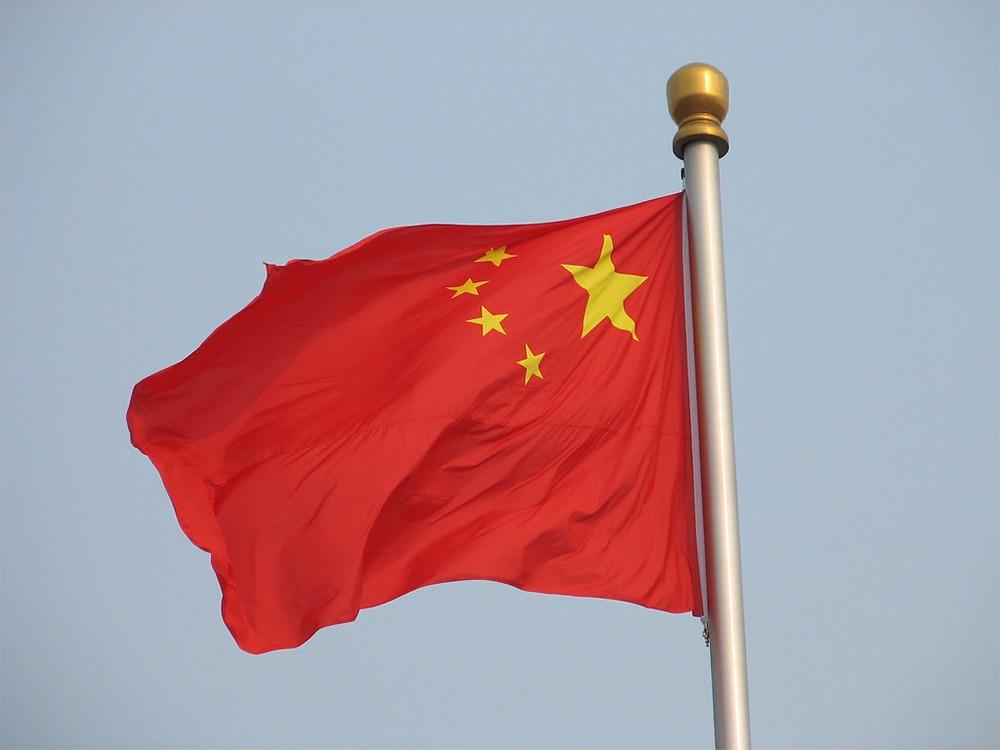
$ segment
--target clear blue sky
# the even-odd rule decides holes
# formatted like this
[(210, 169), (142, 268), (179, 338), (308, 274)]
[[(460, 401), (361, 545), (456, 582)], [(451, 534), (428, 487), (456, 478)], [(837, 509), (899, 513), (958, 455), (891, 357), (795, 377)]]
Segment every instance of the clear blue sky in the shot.
[(1000, 5), (994, 2), (904, 3), (3, 3), (0, 7), (0, 236), (2, 279), (2, 745), (11, 748), (320, 747), (450, 748), (707, 747), (713, 742), (708, 657), (697, 620), (613, 602), (536, 595), (489, 583), (448, 584), (419, 591), (320, 633), (300, 649), (253, 657), (237, 649), (219, 617), (219, 590), (206, 556), (184, 538), (153, 466), (130, 445), (123, 415), (134, 383), (185, 356), (261, 289), (265, 263), (327, 256), (380, 228), (417, 223), (525, 223), (583, 215), (680, 190), (663, 87), (672, 70), (692, 60), (710, 61), (730, 77), (732, 152), (721, 161), (753, 733), (759, 748), (994, 748), (1000, 745), (1000, 513), (998, 509), (1000, 286)]

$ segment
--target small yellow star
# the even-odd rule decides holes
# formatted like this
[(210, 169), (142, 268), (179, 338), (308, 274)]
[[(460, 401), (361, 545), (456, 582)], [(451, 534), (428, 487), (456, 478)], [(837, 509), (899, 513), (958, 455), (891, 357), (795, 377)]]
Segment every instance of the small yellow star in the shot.
[(470, 278), (465, 282), (458, 286), (446, 288), (453, 291), (452, 299), (466, 293), (479, 296), (478, 287), (490, 282), (488, 281), (475, 282)]
[(599, 259), (593, 268), (589, 267), (563, 264), (564, 268), (572, 274), (577, 284), (588, 293), (588, 300), (585, 312), (581, 338), (585, 337), (599, 323), (607, 318), (614, 327), (631, 333), (633, 339), (638, 341), (635, 322), (624, 309), (624, 300), (649, 277), (617, 272), (611, 258), (613, 243), (610, 235), (605, 234)]
[(541, 360), (545, 355), (545, 351), (534, 355), (526, 343), (525, 346), (526, 358), (517, 362), (525, 368), (525, 384), (527, 385), (532, 376), (536, 376), (540, 379), (544, 379), (540, 371), (539, 366)]
[(504, 260), (518, 256), (506, 253), (506, 246), (501, 247), (496, 249), (491, 248), (490, 250), (486, 251), (483, 257), (477, 259), (473, 262), (491, 262), (498, 268)]
[(482, 325), (482, 335), (485, 336), (489, 331), (494, 330), (498, 331), (502, 334), (507, 335), (500, 322), (509, 315), (503, 314), (495, 315), (491, 313), (483, 306), (481, 306), (481, 317), (474, 319), (470, 319), (466, 321), (472, 323)]

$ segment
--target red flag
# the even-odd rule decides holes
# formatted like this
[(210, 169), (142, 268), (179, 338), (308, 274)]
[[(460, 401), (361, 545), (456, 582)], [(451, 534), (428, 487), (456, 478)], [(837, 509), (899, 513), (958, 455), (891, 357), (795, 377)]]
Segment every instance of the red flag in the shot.
[(223, 617), (240, 646), (251, 653), (298, 646), (323, 626), (354, 620), (361, 608), (376, 606), (425, 585), (482, 578), (537, 592), (610, 598), (668, 611), (701, 613), (693, 501), (681, 240), (682, 196), (678, 194), (588, 217), (544, 224), (513, 226), (421, 226), (384, 230), (323, 261), (297, 261), (269, 267), (263, 291), (184, 360), (137, 384), (127, 415), (133, 444), (150, 458), (162, 476), (184, 532), (210, 556), (223, 590)]

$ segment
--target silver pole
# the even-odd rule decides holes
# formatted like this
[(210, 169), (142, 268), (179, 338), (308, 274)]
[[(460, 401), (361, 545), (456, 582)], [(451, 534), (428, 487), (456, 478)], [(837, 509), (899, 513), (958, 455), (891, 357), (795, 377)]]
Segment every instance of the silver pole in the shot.
[(728, 137), (720, 126), (728, 110), (728, 83), (723, 74), (709, 65), (694, 64), (678, 69), (667, 84), (671, 114), (680, 127), (674, 139), (674, 152), (684, 160), (692, 277), (692, 297), (700, 453), (708, 598), (707, 611), (709, 626), (716, 747), (729, 750), (750, 750), (750, 733), (732, 407), (722, 233), (719, 160), (728, 150)]

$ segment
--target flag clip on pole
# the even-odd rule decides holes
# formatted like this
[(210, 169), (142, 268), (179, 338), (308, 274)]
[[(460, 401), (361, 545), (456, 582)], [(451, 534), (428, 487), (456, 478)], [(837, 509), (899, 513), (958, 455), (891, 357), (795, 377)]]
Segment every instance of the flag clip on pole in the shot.
[(735, 461), (724, 272), (719, 171), (719, 159), (729, 151), (729, 139), (720, 124), (728, 112), (729, 89), (726, 77), (716, 67), (694, 62), (675, 71), (666, 84), (669, 112), (679, 128), (673, 140), (673, 152), (684, 161), (691, 268), (698, 427), (708, 599), (705, 605), (709, 626), (716, 747), (737, 750), (750, 749), (748, 694), (735, 469)]

